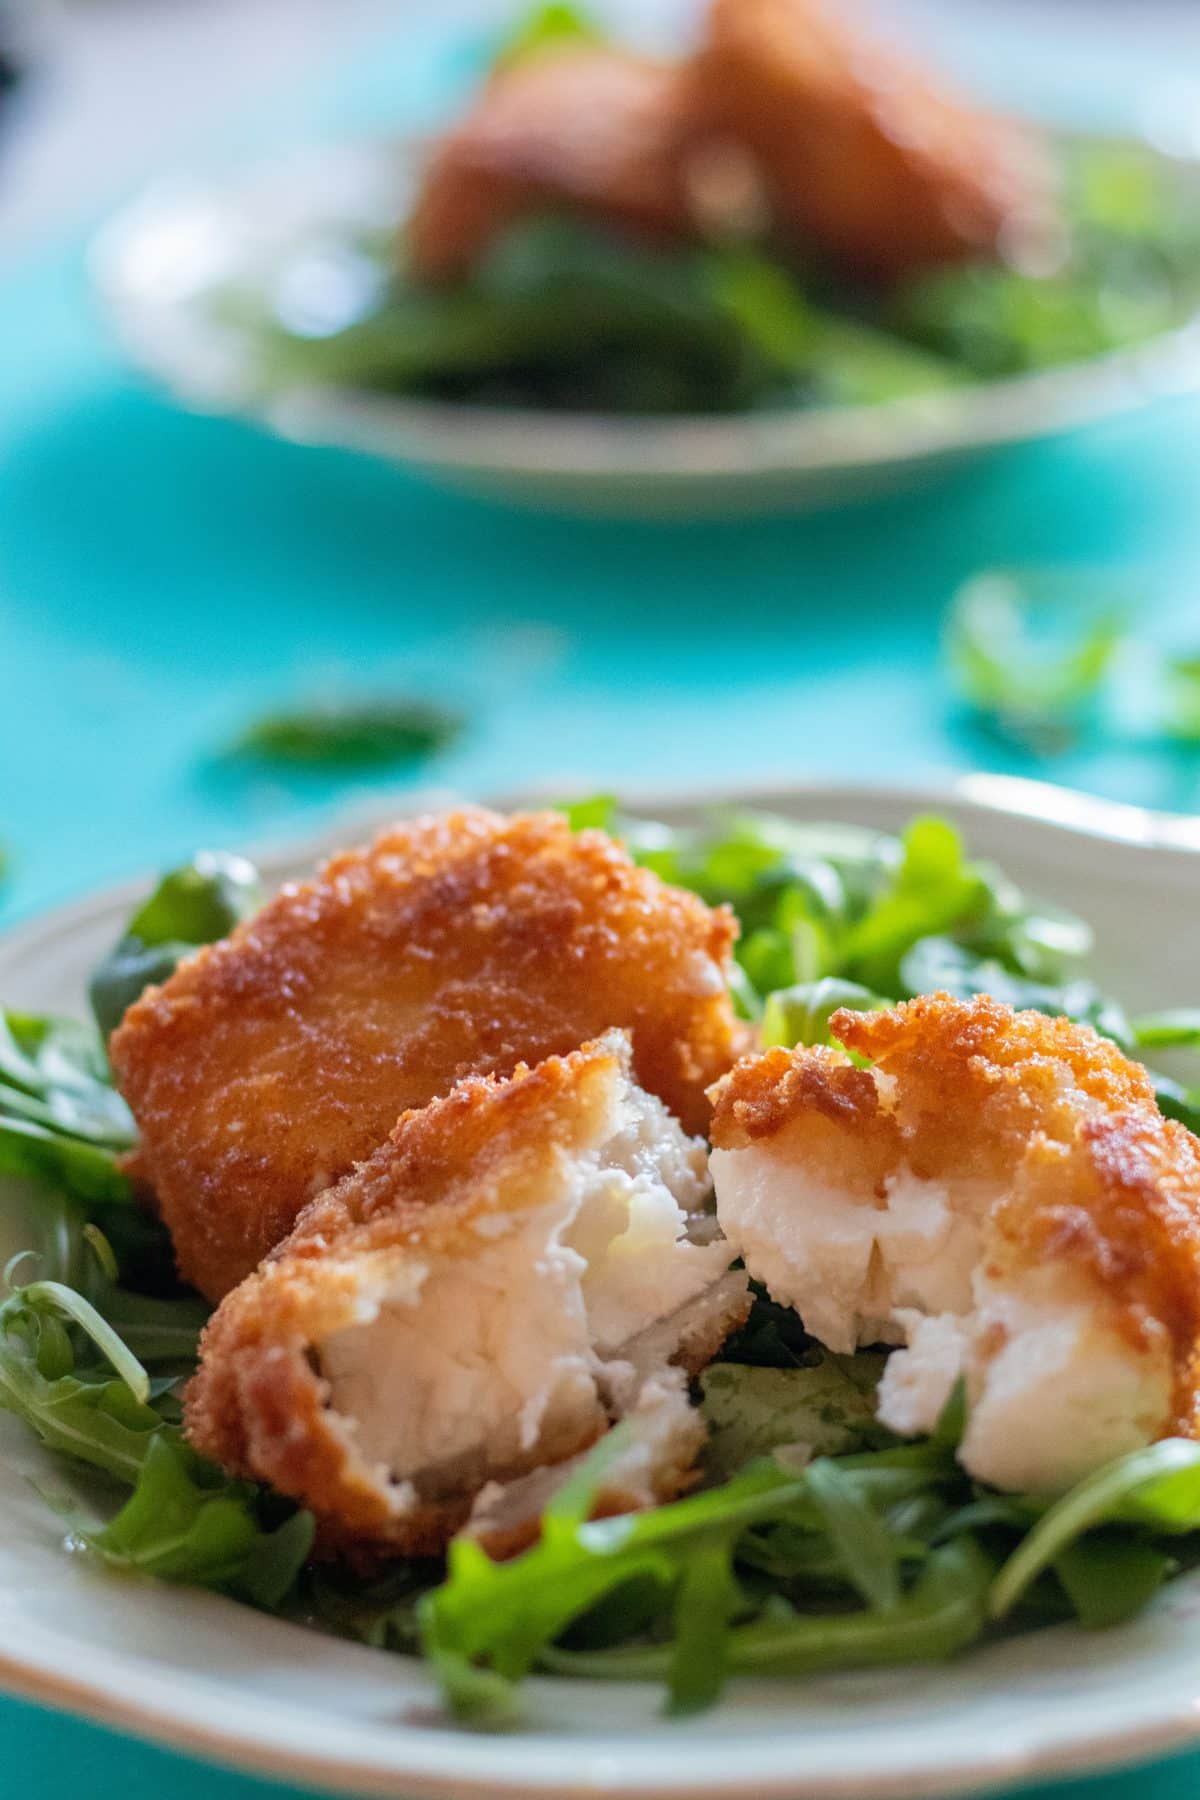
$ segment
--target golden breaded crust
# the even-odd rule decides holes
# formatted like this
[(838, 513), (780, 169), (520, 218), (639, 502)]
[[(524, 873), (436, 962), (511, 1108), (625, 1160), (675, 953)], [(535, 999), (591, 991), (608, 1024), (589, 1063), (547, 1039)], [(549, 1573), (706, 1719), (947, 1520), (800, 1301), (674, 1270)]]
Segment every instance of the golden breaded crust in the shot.
[(836, 1185), (848, 1181), (860, 1192), (883, 1197), (884, 1183), (902, 1153), (898, 1124), (883, 1106), (872, 1074), (853, 1065), (840, 1051), (816, 1047), (801, 1055), (779, 1048), (741, 1060), (727, 1077), (713, 1087), (714, 1113), (710, 1133), (714, 1149), (731, 1150), (772, 1139), (772, 1151), (802, 1162), (811, 1173)]
[(1050, 1093), (1054, 1083), (1043, 1078), (1059, 1068), (1068, 1069), (1073, 1084), (1108, 1107), (1130, 1102), (1154, 1104), (1154, 1088), (1144, 1067), (1130, 1059), (1113, 1041), (1072, 1020), (1031, 1010), (1019, 1011), (984, 994), (960, 1001), (943, 992), (919, 997), (894, 1008), (869, 1013), (840, 1009), (830, 1019), (830, 1033), (847, 1049), (912, 1081), (935, 1085), (967, 1068), (983, 1082), (1007, 1081), (1008, 1071)]
[(1081, 1096), (1111, 1110), (1133, 1105), (1157, 1111), (1153, 1087), (1143, 1067), (1089, 1027), (1034, 1011), (1017, 1012), (985, 995), (961, 1002), (943, 993), (920, 997), (900, 1007), (876, 1013), (836, 1012), (829, 1030), (847, 1050), (864, 1057), (896, 1083), (894, 1116), (909, 1141), (908, 1157), (916, 1174), (934, 1179), (1000, 1175), (1020, 1155), (1033, 1132), (1072, 1142), (1082, 1113)]
[(733, 1060), (739, 1033), (723, 980), (736, 930), (733, 917), (635, 867), (625, 852), (599, 831), (574, 834), (555, 813), (506, 817), (470, 809), (417, 819), (382, 834), (369, 849), (336, 855), (310, 882), (290, 885), (228, 939), (188, 959), (162, 988), (152, 988), (132, 1007), (110, 1043), (114, 1071), (141, 1132), (140, 1173), (153, 1185), (185, 1279), (218, 1300), (287, 1234), (304, 1204), (381, 1144), (402, 1110), (423, 1105), (471, 1072), (509, 1073), (522, 1062), (567, 1052), (613, 1025), (632, 1030), (636, 1079), (663, 1099), (693, 1133), (708, 1124), (704, 1089)]
[(829, 1029), (845, 1048), (871, 1060), (871, 1070), (857, 1069), (839, 1051), (819, 1048), (775, 1050), (742, 1061), (714, 1089), (713, 1145), (722, 1150), (765, 1144), (846, 1185), (858, 1165), (867, 1165), (870, 1187), (880, 1196), (902, 1161), (921, 1178), (948, 1183), (981, 1179), (1000, 1195), (986, 1224), (987, 1273), (1008, 1279), (1052, 1262), (1074, 1265), (1108, 1300), (1119, 1329), (1140, 1345), (1153, 1321), (1168, 1331), (1173, 1349), (1179, 1428), (1194, 1429), (1200, 1336), (1200, 1142), (1181, 1125), (1161, 1116), (1147, 1071), (1087, 1026), (1035, 1012), (1018, 1012), (984, 995), (964, 1002), (938, 993), (877, 1013), (836, 1012)]
[(1019, 230), (1045, 232), (1051, 208), (1049, 162), (1033, 133), (970, 108), (887, 45), (875, 40), (839, 0), (714, 0), (698, 67), (710, 118), (754, 149), (782, 229), (801, 248), (813, 244), (858, 274), (886, 280), (937, 263), (995, 253), (1001, 240)]
[(1200, 1341), (1200, 1142), (1184, 1127), (1145, 1105), (1080, 1120), (1075, 1140), (1068, 1145), (1037, 1136), (1027, 1150), (1013, 1188), (992, 1215), (990, 1269), (1002, 1276), (1036, 1269), (1049, 1261), (1077, 1266), (1108, 1297), (1117, 1326), (1136, 1348), (1144, 1347), (1149, 1329), (1164, 1327), (1171, 1343), (1175, 1375), (1175, 1419), (1172, 1428), (1192, 1436), (1197, 1432)]
[(883, 1117), (877, 1085), (870, 1072), (856, 1067), (842, 1052), (818, 1045), (801, 1054), (779, 1047), (743, 1057), (729, 1074), (713, 1085), (709, 1095), (713, 1108), (710, 1136), (715, 1147), (731, 1149), (778, 1134), (797, 1114), (817, 1113), (866, 1133)]
[(689, 222), (679, 151), (691, 123), (691, 88), (681, 69), (608, 46), (552, 46), (494, 74), (464, 120), (434, 147), (404, 236), (413, 272), (426, 281), (441, 282), (466, 276), (491, 244), (517, 217), (558, 204), (655, 238), (684, 234)]
[(919, 1137), (919, 1173), (935, 1175), (958, 1169), (963, 1153), (962, 1118), (971, 1118), (974, 1143), (1002, 1155), (1036, 1129), (1071, 1136), (1078, 1117), (1080, 1094), (1110, 1108), (1132, 1105), (1156, 1106), (1153, 1086), (1144, 1068), (1089, 1027), (1033, 1011), (1020, 1012), (983, 994), (965, 1002), (939, 992), (879, 1012), (836, 1011), (830, 1021), (830, 1035), (897, 1085), (893, 1104), (883, 1105), (872, 1071), (855, 1066), (842, 1050), (819, 1047), (771, 1050), (744, 1058), (709, 1091), (714, 1108), (710, 1136), (715, 1147), (733, 1148), (783, 1132), (794, 1121), (819, 1115), (852, 1123), (859, 1136), (882, 1131), (891, 1143), (889, 1120)]
[[(365, 1461), (329, 1402), (329, 1389), (312, 1347), (357, 1321), (360, 1295), (401, 1280), (409, 1269), (477, 1255), (481, 1242), (480, 1221), (543, 1204), (566, 1160), (598, 1139), (622, 1064), (609, 1040), (517, 1072), (512, 1078), (472, 1077), (446, 1097), (401, 1118), (388, 1139), (365, 1164), (305, 1210), (290, 1238), (221, 1303), (202, 1335), (199, 1369), (185, 1392), (185, 1431), (196, 1448), (235, 1475), (266, 1482), (314, 1511), (318, 1521), (318, 1552), (368, 1563), (386, 1556), (437, 1554), (470, 1514), (477, 1486), (399, 1506), (395, 1489)], [(749, 1310), (747, 1297), (737, 1294), (679, 1346), (681, 1367), (702, 1368)], [(580, 1415), (552, 1447), (539, 1446), (535, 1464), (563, 1461), (587, 1448), (608, 1424), (600, 1409)], [(690, 1473), (668, 1463), (659, 1476), (664, 1488), (680, 1489)], [(509, 1526), (502, 1541), (510, 1552), (529, 1538)], [(502, 1473), (507, 1479), (528, 1473), (528, 1462)]]

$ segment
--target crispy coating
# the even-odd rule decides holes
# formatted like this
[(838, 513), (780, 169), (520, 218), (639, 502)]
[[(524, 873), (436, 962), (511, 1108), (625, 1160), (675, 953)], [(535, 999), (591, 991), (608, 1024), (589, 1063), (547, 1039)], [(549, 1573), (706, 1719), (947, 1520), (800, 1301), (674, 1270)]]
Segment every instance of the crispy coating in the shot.
[(698, 69), (708, 117), (754, 151), (782, 233), (800, 248), (812, 244), (856, 274), (885, 281), (932, 264), (994, 254), (1004, 243), (1044, 234), (1053, 213), (1048, 159), (1032, 132), (973, 109), (860, 26), (849, 7), (829, 0), (714, 0)]
[(1089, 1027), (1035, 1012), (1018, 1012), (983, 995), (965, 1002), (937, 993), (879, 1013), (837, 1012), (829, 1027), (840, 1043), (873, 1064), (861, 1070), (835, 1049), (774, 1050), (742, 1061), (713, 1090), (712, 1142), (723, 1151), (763, 1146), (882, 1205), (902, 1159), (917, 1178), (965, 1191), (998, 1193), (985, 1221), (983, 1271), (988, 1279), (1015, 1286), (1051, 1265), (1077, 1276), (1124, 1338), (1136, 1348), (1162, 1327), (1169, 1335), (1175, 1379), (1175, 1417), (1163, 1427), (1194, 1431), (1200, 1322), (1200, 1142), (1182, 1126), (1161, 1116), (1147, 1072)]
[(237, 1283), (289, 1230), (305, 1203), (378, 1147), (404, 1108), (423, 1105), (469, 1073), (510, 1073), (520, 1062), (569, 1051), (612, 1025), (632, 1029), (636, 1076), (694, 1132), (707, 1126), (706, 1085), (731, 1065), (739, 1037), (724, 979), (736, 927), (732, 917), (634, 867), (626, 853), (599, 831), (574, 834), (553, 813), (511, 817), (470, 809), (413, 820), (383, 833), (370, 848), (336, 855), (310, 882), (290, 885), (231, 937), (187, 960), (163, 987), (151, 989), (132, 1007), (110, 1043), (114, 1071), (141, 1131), (140, 1172), (156, 1192), (184, 1277), (215, 1301)]
[[(436, 1554), (467, 1520), (486, 1483), (517, 1484), (485, 1517), (480, 1536), (506, 1555), (528, 1541), (553, 1482), (544, 1473), (583, 1451), (609, 1426), (612, 1397), (589, 1381), (564, 1406), (543, 1398), (535, 1443), (514, 1433), (511, 1421), (492, 1424), (490, 1446), (400, 1479), (366, 1453), (356, 1433), (362, 1422), (337, 1409), (330, 1341), (393, 1307), (417, 1307), (438, 1279), (464, 1284), (454, 1304), (448, 1284), (426, 1305), (424, 1332), (444, 1334), (443, 1366), (432, 1383), (428, 1367), (414, 1376), (412, 1394), (382, 1377), (377, 1405), (418, 1433), (438, 1411), (453, 1413), (457, 1352), (468, 1370), (485, 1342), (485, 1360), (512, 1375), (514, 1339), (528, 1344), (533, 1380), (550, 1385), (550, 1373), (537, 1354), (545, 1319), (571, 1307), (570, 1254), (566, 1288), (558, 1280), (551, 1246), (538, 1261), (525, 1256), (527, 1222), (560, 1215), (574, 1168), (611, 1133), (628, 1077), (628, 1050), (612, 1032), (599, 1042), (506, 1078), (468, 1077), (443, 1099), (406, 1113), (370, 1160), (304, 1210), (291, 1236), (220, 1305), (203, 1334), (200, 1366), (186, 1393), (185, 1426), (192, 1444), (233, 1473), (268, 1482), (317, 1514), (319, 1552), (365, 1563), (388, 1556)], [(616, 1410), (640, 1410), (653, 1425), (653, 1446), (644, 1467), (615, 1473), (597, 1507), (610, 1512), (668, 1497), (688, 1482), (704, 1432), (669, 1364), (692, 1373), (705, 1365), (749, 1310), (745, 1277), (720, 1275), (731, 1254), (724, 1248), (703, 1251), (705, 1289), (695, 1305), (654, 1326), (643, 1385)], [(486, 1276), (479, 1291), (491, 1315), (480, 1321), (469, 1284), (489, 1252), (502, 1255), (506, 1242), (514, 1247), (507, 1283)]]
[[(1150, 1077), (1112, 1042), (1067, 1019), (1013, 1009), (982, 994), (965, 1003), (937, 993), (888, 1010), (865, 1014), (841, 1009), (831, 1019), (830, 1032), (844, 1048), (872, 1062), (873, 1070), (856, 1067), (840, 1051), (819, 1047), (800, 1051), (774, 1050), (744, 1060), (713, 1089), (712, 1142), (721, 1149), (773, 1137), (795, 1124), (824, 1140), (828, 1126), (852, 1130), (858, 1150), (886, 1174), (902, 1151), (919, 1178), (940, 1180), (1005, 1174), (1035, 1131), (1070, 1140), (1078, 1124), (1083, 1096), (1110, 1110), (1140, 1105), (1157, 1111)], [(887, 1078), (886, 1103), (875, 1075)]]
[(493, 75), (466, 116), (432, 151), (406, 231), (406, 249), (415, 274), (439, 283), (466, 275), (495, 238), (520, 216), (558, 203), (662, 240), (688, 231), (688, 205), (679, 149), (692, 130), (692, 87), (684, 70), (606, 46), (553, 46)]

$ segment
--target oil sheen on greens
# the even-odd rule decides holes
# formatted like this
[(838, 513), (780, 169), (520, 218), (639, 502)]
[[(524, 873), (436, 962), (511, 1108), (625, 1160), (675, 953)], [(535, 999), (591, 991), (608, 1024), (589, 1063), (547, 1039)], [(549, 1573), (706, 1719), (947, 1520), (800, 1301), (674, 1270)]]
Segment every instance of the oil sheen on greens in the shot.
[[(93, 984), (97, 1026), (9, 1013), (0, 1032), (0, 1170), (7, 1241), (25, 1250), (8, 1263), (0, 1312), (0, 1405), (23, 1421), (55, 1459), (65, 1531), (106, 1566), (214, 1588), (248, 1604), (432, 1663), (451, 1713), (481, 1728), (520, 1719), (522, 1679), (532, 1671), (660, 1683), (668, 1712), (683, 1716), (714, 1703), (729, 1677), (941, 1661), (987, 1636), (1073, 1618), (1096, 1629), (1130, 1618), (1200, 1549), (1200, 1446), (1172, 1438), (1107, 1466), (1059, 1500), (995, 1494), (970, 1482), (953, 1456), (965, 1409), (959, 1392), (931, 1438), (901, 1443), (875, 1422), (873, 1398), (884, 1352), (832, 1356), (808, 1337), (798, 1316), (758, 1292), (750, 1319), (696, 1385), (711, 1433), (697, 1490), (651, 1513), (593, 1521), (590, 1500), (630, 1426), (604, 1439), (556, 1497), (535, 1547), (502, 1564), (461, 1538), (443, 1563), (398, 1563), (372, 1579), (307, 1565), (312, 1519), (270, 1492), (226, 1477), (189, 1449), (180, 1430), (180, 1395), (207, 1307), (176, 1283), (164, 1231), (137, 1205), (122, 1163), (133, 1125), (109, 1078), (102, 1037), (145, 979), (162, 979), (181, 954), (226, 931), (259, 902), (255, 873), (238, 859), (209, 855), (168, 876), (135, 915)], [(738, 1001), (769, 1043), (825, 1042), (837, 1006), (870, 1007), (933, 988), (978, 992), (1086, 1020), (1135, 1052), (1200, 1048), (1200, 1009), (1131, 1019), (1091, 981), (1087, 924), (1022, 894), (996, 867), (973, 860), (948, 821), (919, 818), (899, 838), (857, 826), (800, 824), (758, 813), (729, 813), (688, 832), (626, 817), (611, 800), (596, 797), (568, 808), (574, 827), (601, 826), (621, 836), (641, 863), (740, 914)], [(1163, 1109), (1199, 1124), (1200, 1098), (1179, 1083), (1159, 1080)]]
[[(263, 387), (312, 382), (478, 404), (639, 414), (734, 413), (764, 408), (871, 405), (1089, 358), (1151, 338), (1185, 322), (1200, 300), (1200, 185), (1186, 167), (1136, 143), (1064, 143), (1061, 149), (1068, 231), (1059, 263), (1038, 276), (991, 261), (924, 274), (885, 296), (848, 285), (814, 257), (796, 259), (725, 241), (663, 250), (561, 212), (522, 220), (500, 237), (467, 281), (434, 291), (407, 277), (396, 231), (346, 229), (341, 242), (324, 226), (319, 243), (296, 240), (261, 289), (228, 291), (218, 305), (225, 322), (244, 334)], [(542, 17), (537, 28), (552, 37), (586, 29), (557, 6)]]

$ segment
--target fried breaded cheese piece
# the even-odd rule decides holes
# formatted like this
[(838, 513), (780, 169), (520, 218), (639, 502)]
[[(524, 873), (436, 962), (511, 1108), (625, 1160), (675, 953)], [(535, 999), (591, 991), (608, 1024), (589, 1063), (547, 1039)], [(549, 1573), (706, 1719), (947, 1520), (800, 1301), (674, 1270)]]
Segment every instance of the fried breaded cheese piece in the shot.
[(749, 1310), (748, 1285), (710, 1219), (694, 1216), (709, 1195), (705, 1147), (631, 1079), (628, 1037), (614, 1031), (564, 1058), (551, 1058), (508, 1079), (470, 1077), (439, 1101), (405, 1115), (373, 1157), (306, 1209), (290, 1238), (222, 1303), (204, 1333), (199, 1370), (186, 1392), (186, 1431), (195, 1446), (233, 1472), (268, 1482), (316, 1512), (322, 1550), (358, 1557), (436, 1553), (468, 1520), (491, 1549), (508, 1551), (529, 1540), (554, 1481), (550, 1479), (622, 1417), (639, 1427), (606, 1476), (601, 1510), (628, 1510), (669, 1497), (686, 1484), (705, 1432), (689, 1401), (685, 1374), (703, 1366)]
[(742, 1061), (716, 1088), (712, 1164), (720, 1224), (754, 1276), (835, 1351), (873, 1342), (895, 1342), (878, 1394), (880, 1420), (905, 1435), (932, 1431), (958, 1379), (964, 1376), (969, 1416), (959, 1456), (971, 1475), (1004, 1489), (1058, 1492), (1114, 1456), (1194, 1424), (1200, 1320), (1200, 1142), (1160, 1113), (1146, 1072), (1088, 1027), (1034, 1012), (1016, 1012), (984, 996), (962, 1003), (942, 993), (874, 1014), (836, 1013), (830, 1031), (848, 1050), (871, 1060), (865, 1069), (834, 1049), (775, 1050)]
[(113, 1068), (140, 1130), (139, 1170), (154, 1189), (184, 1277), (216, 1301), (286, 1235), (304, 1204), (378, 1147), (405, 1108), (423, 1105), (469, 1073), (509, 1073), (520, 1063), (568, 1052), (612, 1026), (631, 1029), (637, 1078), (693, 1131), (707, 1125), (706, 1086), (733, 1062), (739, 1035), (725, 981), (736, 925), (727, 909), (715, 912), (633, 864), (626, 852), (600, 831), (572, 834), (565, 819), (551, 813), (508, 817), (471, 809), (417, 818), (383, 833), (369, 848), (336, 855), (308, 882), (290, 885), (232, 936), (186, 960), (163, 987), (150, 989), (130, 1010), (109, 1044)]
[(712, 0), (705, 43), (696, 64), (705, 115), (754, 151), (782, 235), (800, 249), (811, 245), (857, 275), (885, 281), (934, 264), (995, 254), (1002, 246), (1045, 235), (1054, 212), (1049, 158), (1033, 131), (976, 110), (864, 28), (850, 6), (828, 0)]
[(688, 202), (679, 151), (691, 128), (691, 86), (682, 68), (602, 45), (552, 45), (492, 75), (465, 118), (433, 147), (406, 229), (405, 248), (414, 274), (431, 283), (466, 276), (489, 246), (516, 218), (557, 204), (658, 239), (675, 237), (688, 230)]

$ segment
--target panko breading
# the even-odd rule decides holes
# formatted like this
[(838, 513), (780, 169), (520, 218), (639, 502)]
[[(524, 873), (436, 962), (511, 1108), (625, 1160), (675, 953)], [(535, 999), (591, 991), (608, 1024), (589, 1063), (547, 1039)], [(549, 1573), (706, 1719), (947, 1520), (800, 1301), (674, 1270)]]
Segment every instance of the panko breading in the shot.
[(687, 233), (689, 221), (680, 150), (691, 129), (691, 87), (683, 70), (607, 46), (552, 46), (492, 75), (468, 115), (432, 151), (406, 231), (406, 249), (415, 274), (436, 283), (467, 275), (490, 244), (518, 217), (559, 204), (661, 240)]
[(705, 1431), (688, 1399), (685, 1374), (703, 1367), (750, 1308), (746, 1276), (729, 1270), (734, 1253), (697, 1210), (709, 1194), (704, 1144), (686, 1136), (661, 1103), (631, 1082), (628, 1037), (616, 1033), (507, 1079), (470, 1077), (445, 1098), (405, 1115), (376, 1154), (304, 1212), (290, 1238), (220, 1306), (203, 1335), (200, 1367), (186, 1394), (186, 1430), (196, 1447), (234, 1473), (266, 1481), (315, 1511), (323, 1550), (358, 1557), (436, 1553), (469, 1519), (492, 1550), (511, 1551), (533, 1535), (556, 1469), (592, 1444), (618, 1418), (631, 1417), (639, 1430), (607, 1475), (600, 1510), (626, 1510), (670, 1497), (687, 1483)]
[(782, 235), (799, 249), (811, 245), (857, 274), (885, 281), (933, 264), (990, 254), (1046, 232), (1054, 212), (1048, 157), (1030, 129), (978, 112), (862, 28), (847, 7), (829, 0), (714, 0), (698, 68), (706, 116), (754, 151)]
[(555, 813), (506, 817), (470, 809), (411, 821), (382, 834), (370, 848), (336, 855), (309, 883), (290, 885), (232, 936), (187, 960), (163, 987), (150, 989), (131, 1009), (110, 1043), (113, 1068), (140, 1130), (139, 1169), (156, 1193), (184, 1277), (215, 1301), (242, 1279), (289, 1230), (305, 1203), (380, 1145), (403, 1109), (424, 1104), (470, 1073), (509, 1073), (520, 1063), (568, 1052), (612, 1026), (631, 1029), (637, 1078), (695, 1132), (707, 1125), (706, 1086), (733, 1062), (739, 1034), (725, 983), (736, 926), (733, 917), (635, 867), (625, 851), (600, 832), (573, 833)]
[(963, 1003), (937, 994), (876, 1014), (836, 1013), (830, 1031), (869, 1068), (832, 1049), (774, 1050), (742, 1062), (715, 1089), (712, 1165), (720, 1222), (750, 1271), (835, 1351), (879, 1341), (904, 1345), (890, 1356), (880, 1390), (879, 1417), (896, 1431), (916, 1434), (932, 1430), (958, 1378), (965, 1376), (969, 1419), (960, 1455), (972, 1475), (1004, 1488), (1058, 1491), (1110, 1458), (1171, 1432), (1194, 1430), (1200, 1319), (1200, 1142), (1159, 1113), (1146, 1071), (1086, 1026), (1032, 1012), (1018, 1013), (984, 996)]

